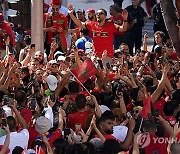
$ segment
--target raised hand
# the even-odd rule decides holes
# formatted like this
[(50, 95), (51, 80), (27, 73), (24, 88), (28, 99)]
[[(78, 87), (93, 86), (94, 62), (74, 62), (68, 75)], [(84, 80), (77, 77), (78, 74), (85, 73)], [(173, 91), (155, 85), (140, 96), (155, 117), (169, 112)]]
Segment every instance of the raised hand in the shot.
[(121, 12), (123, 19), (123, 20), (127, 20), (128, 15), (128, 11), (125, 9), (123, 9), (122, 14)]

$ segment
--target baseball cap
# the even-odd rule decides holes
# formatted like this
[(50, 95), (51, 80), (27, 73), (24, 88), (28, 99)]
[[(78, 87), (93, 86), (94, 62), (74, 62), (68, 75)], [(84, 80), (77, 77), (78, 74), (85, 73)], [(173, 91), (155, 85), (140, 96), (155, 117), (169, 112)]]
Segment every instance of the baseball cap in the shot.
[(95, 10), (93, 8), (89, 8), (88, 10), (87, 8), (87, 12), (95, 13)]
[(53, 75), (49, 75), (46, 79), (46, 81), (50, 90), (52, 91), (56, 91), (55, 90), (57, 87), (58, 82), (57, 78)]
[(36, 121), (35, 128), (38, 133), (42, 134), (46, 132), (50, 129), (51, 125), (51, 124), (50, 120), (43, 116), (39, 117)]
[(64, 56), (58, 56), (57, 61), (65, 61), (66, 57)]
[(83, 9), (79, 9), (78, 8), (77, 13), (81, 12), (85, 14), (85, 10)]
[(60, 51), (57, 51), (56, 53), (55, 51), (54, 58), (56, 58), (56, 56), (64, 56), (64, 53)]
[(51, 6), (52, 4), (56, 5), (60, 5), (61, 4), (61, 0), (51, 0)]
[(128, 128), (125, 126), (114, 126), (113, 129), (113, 134), (112, 134), (114, 137), (122, 142), (124, 141), (127, 135)]

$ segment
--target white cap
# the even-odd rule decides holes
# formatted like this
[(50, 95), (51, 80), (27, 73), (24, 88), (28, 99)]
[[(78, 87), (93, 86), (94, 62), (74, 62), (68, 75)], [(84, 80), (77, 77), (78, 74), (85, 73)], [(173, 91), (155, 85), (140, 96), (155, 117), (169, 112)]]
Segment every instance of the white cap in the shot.
[(58, 56), (57, 61), (65, 61), (66, 57), (64, 56)]
[(46, 81), (50, 90), (52, 91), (56, 91), (55, 90), (57, 87), (58, 82), (57, 78), (53, 75), (49, 75), (46, 79)]
[(128, 128), (125, 126), (114, 126), (113, 128), (113, 132), (112, 136), (114, 136), (114, 137), (122, 142), (124, 141), (127, 135)]
[(101, 114), (102, 113), (104, 113), (106, 111), (110, 111), (110, 110), (107, 106), (103, 105), (100, 105)]

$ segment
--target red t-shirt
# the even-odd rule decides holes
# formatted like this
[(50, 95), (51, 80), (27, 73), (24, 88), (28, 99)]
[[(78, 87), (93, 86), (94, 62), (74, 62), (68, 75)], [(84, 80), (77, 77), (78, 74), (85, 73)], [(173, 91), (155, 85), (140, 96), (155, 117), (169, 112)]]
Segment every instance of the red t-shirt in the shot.
[[(63, 30), (67, 30), (68, 28), (68, 20), (66, 16), (61, 13), (60, 13), (56, 16), (52, 16), (52, 14), (50, 13), (45, 13), (44, 16), (44, 26), (45, 28), (52, 27), (59, 29), (57, 28), (62, 28)], [(66, 38), (65, 33), (64, 31), (59, 33), (56, 30), (53, 34), (52, 32), (47, 32), (47, 44), (51, 44), (52, 40), (51, 41), (52, 37), (53, 37), (58, 34), (59, 34), (60, 40), (60, 45), (64, 52), (66, 50), (67, 46)]]
[(76, 123), (80, 123), (81, 124), (81, 128), (84, 129), (86, 124), (86, 120), (90, 113), (91, 112), (84, 111), (86, 112), (79, 112), (73, 113), (68, 115), (68, 123), (67, 123), (69, 128), (72, 128), (75, 132), (75, 125)]
[(157, 101), (153, 104), (153, 108), (159, 110), (159, 114), (162, 116), (164, 116), (163, 112), (164, 104), (166, 103), (164, 98), (162, 98), (158, 101)]
[(158, 138), (155, 134), (150, 134), (149, 133), (150, 137), (149, 139), (146, 140), (149, 140), (150, 139), (150, 141), (149, 145), (144, 148), (145, 152), (145, 154), (151, 154), (155, 153), (160, 154), (167, 154), (168, 152), (167, 153), (167, 148), (168, 144), (164, 142), (163, 144), (162, 139), (161, 140), (160, 138), (158, 142)]
[[(110, 18), (111, 21), (118, 25), (122, 26), (123, 24), (123, 19), (122, 14), (118, 14), (120, 15), (116, 18), (112, 16)], [(118, 32), (115, 34), (120, 35), (124, 35), (126, 33), (124, 32)]]
[[(15, 46), (15, 35), (12, 29), (12, 28), (9, 23), (4, 21), (0, 27), (1, 30), (2, 28), (1, 32), (3, 29), (4, 33), (7, 33), (10, 37), (10, 41), (11, 39), (10, 44), (11, 46)], [(3, 44), (2, 37), (0, 37), (0, 49), (4, 48), (3, 47)]]
[(87, 22), (86, 25), (87, 29), (93, 34), (92, 40), (93, 39), (95, 51), (96, 52), (98, 57), (102, 57), (102, 53), (106, 50), (107, 50), (107, 56), (111, 57), (115, 57), (114, 56), (113, 41), (114, 35), (117, 31), (118, 33), (118, 27), (113, 24), (115, 23), (108, 21), (107, 20), (104, 26), (100, 27), (98, 22), (93, 22), (93, 21), (91, 22)]

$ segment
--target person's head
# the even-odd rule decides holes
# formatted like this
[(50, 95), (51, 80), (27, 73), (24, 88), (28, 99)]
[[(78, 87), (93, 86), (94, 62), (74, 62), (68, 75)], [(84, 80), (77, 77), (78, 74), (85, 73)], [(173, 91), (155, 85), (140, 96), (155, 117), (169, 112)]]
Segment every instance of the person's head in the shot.
[(31, 149), (36, 149), (36, 146), (38, 151), (43, 151), (43, 153), (47, 154), (47, 149), (46, 145), (42, 140), (36, 139), (36, 140), (32, 142), (31, 147)]
[(96, 14), (97, 20), (99, 22), (104, 22), (107, 16), (107, 11), (105, 9), (101, 8), (100, 10), (99, 8)]
[(118, 154), (121, 150), (120, 145), (118, 141), (114, 139), (108, 139), (110, 140), (106, 140), (103, 146), (102, 151), (103, 154)]
[(152, 120), (146, 119), (148, 120), (144, 120), (143, 123), (142, 127), (144, 132), (155, 133), (157, 132), (157, 127), (156, 123)]
[(34, 57), (38, 59), (40, 62), (40, 64), (42, 64), (44, 59), (44, 55), (42, 51), (36, 51)]
[(12, 154), (21, 154), (24, 150), (22, 147), (18, 146), (17, 146), (13, 149)]
[(24, 41), (26, 45), (30, 45), (31, 43), (31, 36), (29, 35), (25, 35), (24, 37)]
[(43, 70), (41, 69), (37, 69), (36, 72), (36, 79), (40, 81), (42, 81), (43, 77)]
[(157, 45), (161, 45), (163, 43), (165, 35), (164, 32), (160, 31), (156, 31), (158, 32), (155, 32), (154, 36), (155, 42)]
[(173, 143), (170, 147), (170, 154), (179, 154), (180, 152), (180, 143)]
[(86, 99), (85, 95), (81, 94), (78, 94), (75, 99), (75, 104), (78, 110), (84, 109), (85, 108), (87, 104), (86, 103)]
[(75, 81), (71, 81), (68, 85), (69, 92), (72, 93), (78, 93), (79, 91), (79, 84)]
[(53, 143), (53, 147), (52, 150), (53, 148), (53, 153), (56, 154), (64, 154), (66, 152), (67, 144), (64, 139), (60, 138), (56, 139), (55, 139)]
[(87, 15), (89, 20), (92, 21), (96, 19), (95, 10), (93, 8), (89, 8), (87, 11)]
[(138, 6), (139, 0), (132, 0), (132, 4), (135, 8), (136, 7)]
[(124, 51), (125, 56), (126, 55), (129, 54), (129, 48), (127, 44), (126, 43), (122, 43), (119, 47), (120, 50)]
[(169, 101), (165, 103), (163, 109), (163, 113), (167, 116), (172, 116), (174, 112), (175, 108), (175, 106), (172, 101)]
[(114, 16), (118, 14), (119, 14), (118, 10), (119, 12), (119, 7), (116, 5), (112, 5), (109, 7), (110, 15)]
[(113, 122), (111, 118), (109, 117), (100, 117), (97, 121), (97, 126), (100, 131), (102, 132), (100, 133), (107, 134), (112, 134), (113, 132)]
[(38, 59), (37, 58), (33, 58), (33, 60), (32, 58), (29, 65), (29, 69), (30, 71), (34, 71), (38, 68), (39, 68), (40, 63)]
[(89, 34), (89, 30), (87, 29), (81, 29), (80, 32), (81, 36), (88, 36)]
[(143, 101), (145, 99), (145, 95), (143, 91), (143, 88), (142, 87), (138, 87), (136, 88), (132, 88), (130, 91), (130, 97), (135, 101)]
[(26, 105), (24, 103), (26, 102), (27, 98), (27, 97), (26, 93), (22, 90), (18, 90), (15, 95), (15, 99), (19, 105)]
[(61, 0), (51, 0), (51, 5), (52, 13), (55, 17), (57, 15), (61, 6)]
[(15, 132), (16, 130), (17, 123), (16, 122), (15, 118), (12, 116), (8, 116), (7, 119), (7, 123), (9, 127), (10, 132)]
[(78, 9), (77, 14), (79, 20), (81, 21), (85, 21), (85, 10), (83, 9)]

